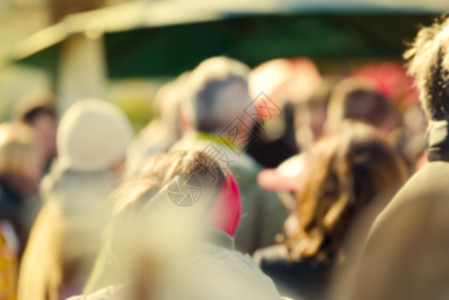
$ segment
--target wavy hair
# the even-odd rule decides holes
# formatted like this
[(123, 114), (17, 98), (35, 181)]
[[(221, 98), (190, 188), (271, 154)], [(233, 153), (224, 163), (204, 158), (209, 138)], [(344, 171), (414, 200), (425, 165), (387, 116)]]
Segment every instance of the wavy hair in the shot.
[(321, 138), (308, 152), (305, 175), (300, 190), (297, 194), (297, 207), (295, 213), (299, 220), (299, 230), (290, 234), (287, 245), (291, 249), (290, 253), (293, 260), (297, 260), (305, 257), (312, 257), (320, 261), (331, 261), (339, 254), (342, 243), (350, 226), (361, 213), (367, 207), (382, 193), (396, 188), (406, 180), (406, 170), (404, 164), (398, 155), (387, 143), (374, 127), (353, 121), (345, 121), (336, 131)]

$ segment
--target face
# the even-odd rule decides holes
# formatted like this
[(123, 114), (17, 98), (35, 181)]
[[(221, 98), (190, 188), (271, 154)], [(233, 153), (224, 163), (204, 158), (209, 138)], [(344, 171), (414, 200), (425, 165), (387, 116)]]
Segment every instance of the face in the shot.
[(111, 168), (112, 173), (118, 178), (120, 178), (122, 175), (125, 168), (126, 162), (126, 158), (124, 155), (118, 162), (114, 164)]
[(296, 139), (299, 146), (301, 148), (304, 150), (311, 146), (315, 140), (316, 140), (323, 134), (324, 126), (326, 119), (326, 106), (322, 104), (312, 104), (304, 107), (298, 114), (295, 118), (296, 125)]
[(315, 140), (321, 136), (323, 132), (323, 127), (326, 120), (326, 106), (321, 104), (314, 104), (316, 105), (311, 105), (309, 109), (310, 111), (311, 116), (309, 121), (310, 123), (310, 127), (312, 131), (314, 136), (314, 140)]
[(44, 165), (43, 152), (39, 153), (39, 151), (36, 151), (36, 153), (30, 160), (28, 165), (29, 169), (29, 174), (28, 172), (29, 178), (29, 184), (28, 184), (26, 189), (24, 189), (26, 196), (30, 196), (35, 194), (37, 193), (39, 188), (39, 184), (43, 176), (44, 172)]
[(16, 153), (21, 153), (18, 157), (12, 158), (12, 161), (20, 159), (19, 165), (25, 164), (19, 168), (21, 171), (17, 173), (13, 172), (8, 175), (8, 181), (14, 191), (24, 199), (27, 199), (32, 196), (38, 194), (39, 185), (43, 175), (44, 171), (44, 163), (43, 150), (39, 144), (35, 144), (32, 149), (28, 149), (24, 151), (19, 149)]
[(42, 142), (46, 158), (50, 159), (54, 157), (56, 153), (56, 137), (57, 123), (55, 119), (51, 116), (46, 114), (41, 114), (34, 120), (31, 125), (38, 133)]

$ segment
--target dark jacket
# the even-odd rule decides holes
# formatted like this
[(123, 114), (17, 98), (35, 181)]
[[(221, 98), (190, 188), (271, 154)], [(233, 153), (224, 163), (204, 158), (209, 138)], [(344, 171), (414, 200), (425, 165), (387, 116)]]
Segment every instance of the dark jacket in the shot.
[(16, 234), (19, 240), (19, 251), (22, 252), (25, 246), (27, 239), (28, 235), (28, 231), (23, 221), (23, 199), (18, 195), (11, 190), (5, 183), (0, 181), (0, 220), (5, 220), (9, 222), (13, 227)]
[(306, 300), (323, 299), (327, 291), (331, 267), (323, 264), (317, 264), (313, 259), (306, 259), (296, 262), (290, 261), (287, 256), (287, 248), (283, 245), (276, 245), (256, 251), (254, 255), (254, 259), (263, 272), (271, 278), (274, 282), (281, 295), (296, 300)]

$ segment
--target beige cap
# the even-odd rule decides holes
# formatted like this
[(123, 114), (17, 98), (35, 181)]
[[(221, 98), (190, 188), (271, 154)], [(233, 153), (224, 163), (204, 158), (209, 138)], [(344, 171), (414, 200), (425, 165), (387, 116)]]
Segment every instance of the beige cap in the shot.
[(58, 165), (64, 169), (70, 169), (80, 171), (97, 171), (107, 169), (117, 163), (125, 156), (128, 144), (131, 140), (133, 136), (133, 131), (130, 122), (122, 111), (111, 103), (102, 100), (94, 99), (85, 99), (77, 102), (70, 107), (62, 117), (57, 133)]

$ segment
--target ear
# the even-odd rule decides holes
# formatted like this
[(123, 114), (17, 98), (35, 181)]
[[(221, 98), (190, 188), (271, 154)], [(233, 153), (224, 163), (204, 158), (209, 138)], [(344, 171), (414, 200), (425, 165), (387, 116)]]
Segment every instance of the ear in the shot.
[(189, 131), (194, 130), (194, 126), (193, 125), (188, 119), (185, 114), (181, 111), (179, 113), (179, 122), (181, 133), (182, 134), (183, 134)]
[(116, 176), (120, 177), (122, 174), (125, 167), (126, 161), (126, 156), (123, 156), (120, 160), (110, 167), (110, 171), (116, 175)]

